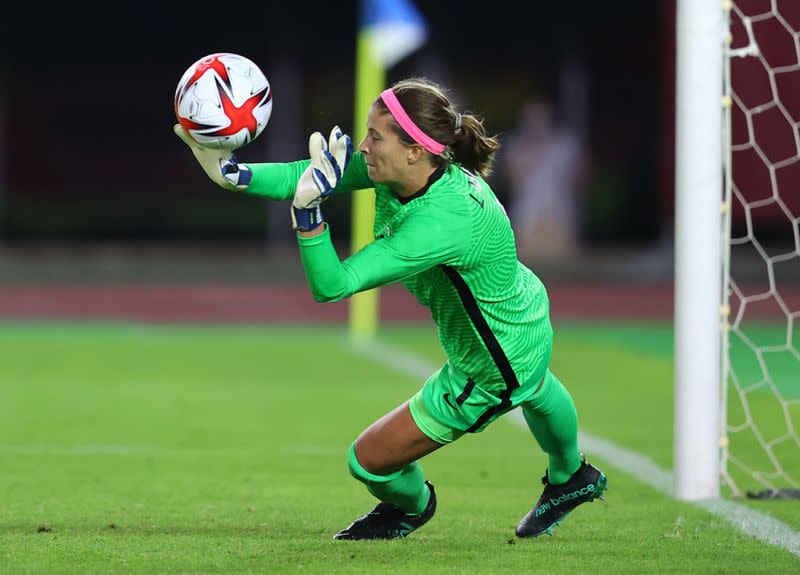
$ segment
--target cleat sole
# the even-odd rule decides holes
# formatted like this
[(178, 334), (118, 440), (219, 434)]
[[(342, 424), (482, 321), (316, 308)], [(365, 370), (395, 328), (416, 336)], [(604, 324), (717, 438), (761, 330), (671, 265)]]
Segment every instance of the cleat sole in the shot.
[(604, 500), (604, 495), (607, 489), (607, 477), (602, 472), (597, 482), (595, 491), (590, 501), (597, 499)]
[(526, 538), (534, 538), (543, 535), (553, 536), (557, 527), (568, 517), (571, 511), (566, 513), (551, 525), (540, 533), (524, 536)]

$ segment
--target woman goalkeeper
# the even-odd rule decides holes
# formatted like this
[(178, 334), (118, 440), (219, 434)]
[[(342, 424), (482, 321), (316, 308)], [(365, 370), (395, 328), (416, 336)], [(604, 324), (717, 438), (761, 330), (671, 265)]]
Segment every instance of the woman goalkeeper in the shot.
[[(400, 281), (430, 311), (448, 360), (413, 397), (369, 426), (350, 446), (348, 457), (350, 471), (381, 503), (333, 537), (352, 540), (402, 538), (429, 521), (437, 508), (434, 488), (424, 477), (419, 459), (469, 433), (479, 433), (496, 418), (520, 406), (532, 434), (549, 458), (541, 497), (515, 528), (517, 536), (530, 537), (551, 532), (577, 505), (601, 497), (606, 487), (606, 475), (583, 459), (577, 440), (577, 414), (572, 398), (549, 368), (553, 338), (546, 289), (534, 273), (518, 261), (513, 230), (504, 210), (486, 181), (499, 142), (486, 134), (480, 117), (458, 113), (442, 87), (425, 79), (407, 79), (380, 94), (369, 108), (366, 136), (353, 155), (350, 138), (335, 126), (327, 142), (318, 132), (309, 139), (310, 160), (287, 163), (238, 164), (234, 155), (197, 146), (178, 124), (174, 131), (187, 143), (210, 178), (223, 187), (280, 200), (292, 199), (291, 216), (310, 289), (317, 302), (336, 301), (362, 291)], [(375, 187), (374, 241), (344, 261), (339, 260), (322, 213), (322, 203), (330, 194)]]

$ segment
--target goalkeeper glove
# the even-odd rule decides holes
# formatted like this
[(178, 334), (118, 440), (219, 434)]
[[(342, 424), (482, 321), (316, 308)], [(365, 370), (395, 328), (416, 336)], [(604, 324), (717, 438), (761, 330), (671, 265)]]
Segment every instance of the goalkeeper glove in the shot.
[(194, 141), (180, 124), (175, 124), (174, 132), (190, 149), (205, 172), (211, 180), (223, 188), (231, 190), (244, 190), (252, 179), (252, 172), (246, 166), (239, 164), (235, 154), (227, 150), (206, 148)]
[(342, 176), (348, 165), (352, 154), (352, 141), (349, 135), (343, 134), (338, 126), (333, 127), (327, 143), (319, 132), (313, 133), (309, 139), (309, 151), (311, 162), (299, 179), (290, 211), (294, 230), (309, 231), (321, 224), (324, 220), (320, 207), (323, 201), (330, 195), (341, 180)]

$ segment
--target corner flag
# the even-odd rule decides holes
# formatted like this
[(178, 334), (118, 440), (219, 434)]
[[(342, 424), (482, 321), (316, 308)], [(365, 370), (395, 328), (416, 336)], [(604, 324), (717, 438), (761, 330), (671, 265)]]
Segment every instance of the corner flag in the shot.
[(391, 1), (369, 0), (362, 0), (360, 30), (368, 36), (370, 48), (379, 63), (386, 69), (390, 68), (405, 57), (423, 45), (427, 38), (428, 30), (424, 21), (410, 0), (395, 0)]

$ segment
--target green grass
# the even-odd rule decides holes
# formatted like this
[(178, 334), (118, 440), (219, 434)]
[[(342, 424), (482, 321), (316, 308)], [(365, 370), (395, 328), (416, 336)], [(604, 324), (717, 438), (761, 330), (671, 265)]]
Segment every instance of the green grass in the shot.
[[(546, 461), (527, 432), (509, 419), (502, 419), (478, 436), (469, 436), (426, 458), (422, 464), (440, 496), (436, 519), (404, 542), (332, 542), (331, 535), (375, 504), (362, 485), (351, 479), (346, 468), (346, 448), (365, 426), (413, 394), (421, 382), (350, 351), (344, 330), (327, 327), (175, 327), (7, 324), (0, 328), (0, 573), (448, 573), (576, 573), (590, 569), (606, 573), (785, 573), (800, 569), (800, 558), (736, 532), (726, 522), (689, 504), (677, 502), (615, 470), (611, 463), (592, 458), (609, 472), (608, 502), (580, 507), (552, 538), (518, 541), (513, 536), (514, 525), (538, 497)], [(671, 468), (672, 410), (671, 331), (662, 325), (625, 327), (558, 325), (554, 369), (575, 396), (583, 429), (646, 454), (666, 468)], [(435, 363), (443, 361), (433, 329), (426, 327), (386, 328), (385, 339)], [(799, 504), (748, 503), (800, 528)]]

